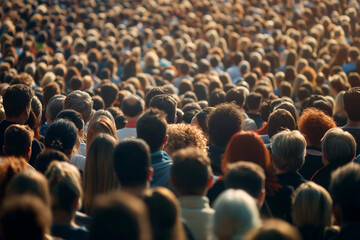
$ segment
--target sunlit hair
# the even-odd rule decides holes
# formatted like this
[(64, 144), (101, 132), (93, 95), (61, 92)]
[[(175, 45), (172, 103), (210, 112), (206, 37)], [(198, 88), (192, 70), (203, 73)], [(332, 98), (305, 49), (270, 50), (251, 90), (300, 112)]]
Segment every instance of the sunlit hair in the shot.
[(307, 225), (324, 228), (332, 224), (332, 215), (331, 211), (332, 205), (332, 200), (330, 194), (321, 186), (313, 182), (309, 181), (302, 184), (298, 187), (294, 193), (292, 201), (292, 213), (293, 223), (298, 227), (308, 226)]
[(265, 146), (261, 138), (256, 134), (252, 132), (246, 132), (242, 131), (233, 135), (228, 144), (222, 160), (222, 170), (225, 175), (226, 173), (228, 164), (237, 162), (242, 161), (252, 162), (258, 164), (264, 169), (266, 177), (266, 181), (265, 186), (267, 194), (272, 195), (281, 186), (278, 184), (271, 165), (270, 156), (269, 152)]
[(86, 213), (91, 213), (93, 201), (95, 196), (101, 193), (105, 193), (113, 189), (117, 188), (118, 184), (115, 178), (114, 173), (114, 169), (113, 156), (115, 147), (117, 140), (109, 135), (107, 134), (100, 134), (91, 142), (88, 149), (83, 178), (84, 204), (84, 208)]

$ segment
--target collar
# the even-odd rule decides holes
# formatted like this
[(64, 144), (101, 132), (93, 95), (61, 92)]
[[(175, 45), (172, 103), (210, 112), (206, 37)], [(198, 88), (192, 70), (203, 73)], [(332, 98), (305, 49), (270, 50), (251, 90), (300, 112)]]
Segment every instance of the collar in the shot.
[(179, 201), (181, 208), (210, 208), (209, 201), (207, 197), (203, 196), (182, 196), (184, 197), (179, 197)]
[(136, 128), (136, 122), (128, 122), (125, 126), (125, 128)]

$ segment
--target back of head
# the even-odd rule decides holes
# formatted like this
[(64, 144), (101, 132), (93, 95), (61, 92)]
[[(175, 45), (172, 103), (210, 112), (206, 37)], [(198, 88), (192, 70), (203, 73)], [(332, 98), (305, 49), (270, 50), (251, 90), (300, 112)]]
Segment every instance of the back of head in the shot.
[(246, 103), (249, 110), (254, 110), (258, 109), (261, 105), (263, 98), (261, 94), (259, 93), (253, 92), (255, 93), (250, 93), (246, 99)]
[(167, 115), (166, 119), (168, 124), (170, 124), (175, 123), (176, 111), (177, 104), (175, 99), (171, 96), (167, 94), (162, 94), (160, 95), (154, 96), (150, 101), (149, 107), (154, 108), (156, 108), (165, 112)]
[(348, 116), (349, 120), (354, 121), (360, 121), (360, 111), (359, 113), (360, 105), (360, 87), (354, 87), (345, 92), (345, 93), (343, 97), (344, 103), (344, 109)]
[(319, 185), (311, 181), (302, 184), (298, 187), (294, 193), (292, 201), (292, 216), (294, 224), (298, 227), (311, 226), (317, 227), (324, 228), (332, 224), (332, 200), (330, 195), (326, 189)]
[(256, 231), (251, 234), (250, 235), (248, 239), (251, 240), (301, 240), (302, 238), (298, 230), (294, 227), (288, 223), (282, 220), (278, 219), (272, 219), (270, 220), (266, 220), (260, 228)]
[(3, 104), (7, 118), (19, 117), (21, 114), (25, 109), (26, 108), (30, 106), (31, 100), (33, 96), (33, 93), (30, 87), (27, 86), (22, 84), (14, 84), (16, 85), (9, 86), (6, 90), (3, 96)]
[(356, 150), (356, 143), (354, 137), (349, 133), (345, 131), (340, 128), (332, 128), (327, 131), (321, 141), (321, 145), (323, 156), (328, 162), (331, 167), (335, 169), (336, 168), (344, 165), (350, 162), (354, 159)]
[(6, 199), (2, 207), (0, 218), (0, 226), (1, 232), (3, 237), (10, 240), (23, 239), (44, 239), (45, 235), (50, 233), (51, 215), (49, 207), (44, 204), (40, 199), (35, 196), (29, 195), (24, 195), (20, 197), (18, 196), (13, 196)]
[(204, 195), (207, 188), (212, 175), (212, 173), (210, 161), (206, 154), (199, 149), (194, 147), (187, 147), (189, 148), (182, 149), (175, 152), (172, 157), (173, 161), (173, 165), (171, 167), (171, 182), (173, 186), (180, 196), (197, 195)]
[(105, 133), (103, 134), (108, 134), (117, 139), (115, 123), (111, 121), (112, 120), (108, 117), (103, 115), (99, 115), (91, 120), (89, 124), (89, 126), (87, 130), (87, 140), (86, 138), (87, 146), (87, 150), (94, 138), (100, 134)]
[(234, 102), (237, 106), (242, 107), (244, 106), (246, 98), (246, 93), (245, 89), (241, 87), (237, 87), (237, 88), (230, 89), (226, 94), (226, 96), (225, 98), (228, 103)]
[(90, 119), (91, 113), (93, 105), (93, 103), (90, 95), (84, 91), (76, 90), (67, 95), (64, 102), (64, 109), (72, 109), (80, 113), (82, 116), (86, 124)]
[(44, 174), (51, 162), (56, 161), (65, 162), (69, 162), (69, 160), (67, 156), (62, 152), (54, 149), (45, 149), (40, 153), (38, 154), (36, 159), (35, 161), (34, 168), (38, 171)]
[(66, 110), (62, 110), (56, 117), (57, 121), (59, 119), (65, 119), (71, 121), (75, 125), (78, 130), (79, 131), (83, 129), (84, 127), (84, 122), (82, 118), (82, 115), (76, 111), (71, 109), (64, 109)]
[(231, 138), (234, 134), (242, 129), (242, 125), (243, 121), (242, 114), (239, 108), (235, 104), (228, 103), (224, 104), (219, 104), (210, 114), (208, 118), (208, 128), (210, 140), (211, 143), (220, 147), (225, 147)]
[(145, 186), (148, 179), (148, 176), (151, 165), (150, 164), (150, 148), (144, 140), (140, 139), (125, 139), (118, 144), (115, 148), (113, 162), (114, 160), (114, 169), (120, 184), (123, 186), (130, 187)]
[(255, 200), (248, 194), (245, 191), (241, 190), (228, 189), (219, 196), (216, 200), (214, 204), (215, 213), (214, 218), (214, 232), (216, 236), (220, 239), (240, 239), (244, 237), (248, 232), (258, 227), (261, 222), (258, 209)]
[(7, 128), (4, 134), (4, 152), (6, 155), (21, 156), (25, 158), (29, 158), (30, 156), (30, 151), (33, 138), (33, 133), (31, 129), (25, 125), (13, 124)]
[(295, 131), (285, 130), (274, 135), (271, 139), (272, 160), (276, 168), (279, 170), (287, 172), (292, 171), (297, 171), (303, 166), (305, 158), (306, 152), (306, 141), (299, 131), (293, 130)]
[(152, 153), (159, 151), (165, 140), (166, 136), (167, 129), (167, 124), (166, 120), (165, 113), (157, 109), (152, 108), (147, 111), (138, 119), (136, 129), (137, 133), (137, 137), (144, 140), (148, 144), (150, 148)]
[(106, 83), (102, 85), (100, 89), (100, 95), (101, 97), (104, 101), (106, 107), (111, 106), (117, 98), (118, 90), (117, 86), (113, 83)]
[(241, 189), (245, 191), (253, 197), (253, 198), (258, 199), (261, 193), (265, 188), (265, 173), (262, 167), (257, 164), (250, 162), (239, 162), (233, 163), (228, 165), (225, 177), (225, 188), (228, 189), (232, 188), (235, 189)]
[(166, 93), (164, 88), (162, 87), (154, 87), (150, 89), (146, 95), (145, 100), (145, 104), (146, 108), (149, 108), (150, 102), (153, 97), (157, 95), (165, 94)]
[(131, 95), (124, 98), (122, 102), (122, 110), (125, 116), (131, 117), (135, 117), (139, 115), (143, 112), (144, 108), (144, 102), (139, 96), (135, 95)]
[(47, 119), (50, 123), (54, 121), (59, 113), (63, 110), (65, 98), (65, 96), (60, 95), (56, 95), (50, 99), (46, 108), (46, 114), (48, 119)]
[(81, 207), (82, 194), (81, 179), (80, 174), (77, 168), (69, 163), (63, 162), (54, 161), (50, 165), (48, 169), (45, 174), (48, 180), (52, 202), (51, 205), (53, 210), (63, 210), (67, 212), (72, 213), (76, 211), (76, 207), (79, 208)]
[(89, 240), (96, 240), (105, 239), (112, 240), (123, 239), (146, 240), (152, 240), (152, 234), (149, 221), (148, 212), (143, 201), (125, 192), (112, 192), (110, 193), (98, 196), (95, 200), (95, 209), (92, 215), (93, 219), (90, 228), (90, 233)]
[(293, 130), (297, 129), (296, 123), (290, 112), (284, 109), (278, 109), (270, 114), (268, 124), (268, 134), (270, 138), (277, 133), (286, 129)]
[(332, 174), (330, 188), (330, 193), (333, 200), (333, 206), (336, 210), (340, 209), (341, 211), (340, 215), (335, 215), (337, 221), (343, 224), (350, 222), (356, 221), (356, 222), (360, 221), (360, 203), (358, 200), (360, 196), (360, 166), (356, 163), (351, 163), (339, 168)]
[(70, 154), (74, 146), (78, 136), (77, 131), (75, 126), (71, 121), (61, 119), (50, 125), (46, 132), (45, 137), (45, 147), (53, 149), (58, 150), (68, 155)]

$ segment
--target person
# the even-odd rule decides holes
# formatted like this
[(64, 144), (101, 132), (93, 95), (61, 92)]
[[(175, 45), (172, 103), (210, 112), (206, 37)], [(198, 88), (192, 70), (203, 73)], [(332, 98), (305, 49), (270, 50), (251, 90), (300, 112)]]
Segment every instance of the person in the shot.
[(94, 197), (99, 194), (108, 192), (119, 187), (113, 173), (114, 169), (113, 155), (116, 143), (116, 139), (111, 136), (107, 134), (100, 134), (91, 142), (89, 146), (84, 169), (83, 180), (84, 202), (84, 212), (87, 214), (91, 213), (93, 206)]
[(208, 198), (206, 197), (206, 193), (209, 187), (212, 183), (212, 173), (210, 161), (206, 154), (196, 147), (186, 147), (188, 148), (181, 149), (175, 152), (173, 156), (173, 165), (171, 166), (170, 179), (172, 185), (178, 195), (181, 209), (181, 216), (185, 221), (196, 239), (202, 240), (211, 239), (213, 238), (211, 229), (212, 227), (213, 216), (215, 211), (210, 207)]
[(151, 154), (151, 166), (154, 171), (152, 180), (149, 187), (163, 186), (171, 189), (170, 180), (170, 168), (172, 164), (171, 158), (166, 152), (162, 150), (167, 141), (167, 129), (166, 114), (158, 109), (151, 108), (147, 111), (138, 119), (136, 128), (137, 132), (137, 137), (144, 140), (148, 144), (150, 148)]
[(40, 172), (44, 174), (45, 174), (46, 171), (51, 162), (55, 161), (64, 162), (70, 162), (68, 158), (63, 152), (53, 149), (44, 149), (37, 157), (34, 166), (35, 169)]
[(122, 102), (122, 110), (127, 121), (127, 123), (124, 128), (117, 130), (116, 133), (119, 140), (120, 141), (128, 137), (136, 137), (136, 122), (144, 110), (144, 102), (139, 96), (135, 95), (132, 95), (125, 97)]
[(328, 130), (324, 136), (321, 141), (321, 145), (323, 154), (323, 159), (324, 167), (319, 170), (312, 178), (311, 180), (328, 190), (329, 188), (331, 177), (331, 173), (339, 167), (345, 165), (353, 160), (355, 156), (356, 150), (356, 143), (354, 138), (350, 133), (345, 131), (340, 128), (333, 128)]
[(332, 200), (330, 194), (322, 187), (313, 182), (309, 181), (302, 184), (298, 187), (294, 193), (292, 201), (292, 215), (293, 223), (298, 229), (302, 236), (303, 240), (328, 239), (330, 230), (326, 228), (331, 226), (333, 222), (332, 209)]
[(356, 163), (349, 163), (334, 171), (331, 178), (330, 191), (331, 196), (333, 200), (333, 207), (336, 221), (340, 224), (341, 228), (339, 234), (333, 238), (336, 240), (343, 240), (358, 239), (360, 236), (359, 227), (360, 217), (360, 208), (359, 201), (357, 201), (358, 194), (358, 190), (360, 186), (360, 166)]
[(91, 114), (91, 113), (93, 106), (93, 102), (90, 96), (87, 92), (76, 90), (67, 95), (64, 102), (64, 109), (72, 109), (80, 113), (86, 125), (90, 120)]
[[(20, 84), (16, 84), (7, 88), (3, 96), (3, 105), (5, 110), (6, 118), (0, 124), (0, 155), (4, 155), (3, 147), (4, 145), (4, 135), (5, 131), (10, 125), (15, 124), (19, 124), (24, 125), (29, 117), (31, 106), (31, 102), (33, 95), (32, 90), (27, 86)], [(29, 160), (29, 164), (32, 165), (34, 164), (36, 157), (42, 150), (43, 146), (35, 137), (32, 141), (31, 150), (31, 156)]]
[(114, 151), (113, 158), (114, 170), (118, 181), (121, 186), (121, 190), (138, 196), (143, 196), (146, 189), (150, 187), (150, 183), (152, 179), (153, 171), (150, 161), (151, 156), (150, 149), (148, 145), (145, 141), (141, 139), (137, 139), (127, 138), (117, 144)]
[(155, 187), (147, 190), (143, 198), (146, 205), (149, 211), (150, 222), (152, 227), (153, 233), (153, 239), (166, 240), (178, 239), (179, 240), (185, 240), (186, 238), (184, 227), (181, 221), (181, 217), (180, 206), (175, 194), (168, 189), (163, 187)]
[(261, 106), (262, 106), (263, 96), (259, 93), (254, 92), (249, 94), (246, 99), (246, 104), (247, 110), (248, 108), (247, 115), (253, 120), (254, 120), (257, 126), (257, 129), (260, 129), (262, 127), (263, 123), (263, 121), (260, 114)]
[(282, 220), (278, 219), (271, 219), (264, 221), (261, 227), (255, 231), (249, 234), (248, 239), (251, 240), (302, 240), (301, 235), (297, 229), (293, 226), (290, 224)]
[(214, 204), (215, 213), (214, 218), (214, 232), (215, 236), (219, 239), (240, 239), (244, 238), (247, 233), (260, 227), (261, 222), (260, 217), (259, 211), (256, 204), (255, 200), (248, 194), (245, 191), (241, 190), (228, 189), (220, 195), (217, 199)]
[(150, 223), (149, 214), (145, 203), (140, 199), (126, 192), (116, 191), (100, 195), (95, 198), (94, 211), (92, 215), (93, 219), (91, 223), (88, 239), (92, 240), (111, 239), (113, 240), (118, 239), (149, 240), (155, 239), (152, 236), (152, 231)]
[(81, 180), (80, 173), (76, 167), (66, 162), (53, 161), (50, 165), (45, 174), (48, 181), (52, 201), (51, 202), (51, 206), (53, 219), (51, 229), (51, 234), (54, 236), (66, 239), (87, 239), (88, 231), (84, 228), (79, 227), (75, 222), (75, 212), (81, 208), (82, 196), (83, 194), (81, 186)]
[(324, 166), (322, 160), (321, 144), (321, 140), (325, 133), (330, 129), (336, 127), (336, 124), (333, 119), (322, 111), (314, 108), (305, 109), (299, 119), (298, 124), (299, 130), (305, 138), (307, 143), (306, 151), (305, 162), (303, 166), (299, 171), (305, 179), (310, 180), (313, 175), (320, 169)]
[(156, 108), (166, 113), (166, 119), (168, 124), (172, 124), (176, 123), (176, 111), (177, 103), (174, 98), (170, 95), (166, 94), (160, 94), (162, 95), (157, 95), (151, 98), (149, 105), (150, 108)]
[(266, 180), (264, 169), (257, 164), (252, 162), (248, 162), (240, 161), (241, 162), (232, 163), (228, 165), (224, 181), (225, 189), (240, 189), (245, 191), (254, 198), (257, 202), (259, 209), (262, 207), (265, 200), (265, 193), (266, 195), (265, 186), (265, 178)]
[(210, 141), (209, 150), (209, 157), (211, 160), (211, 164), (214, 175), (222, 175), (221, 162), (222, 154), (224, 154), (226, 146), (233, 135), (238, 132), (242, 130), (243, 119), (242, 114), (239, 108), (235, 104), (229, 103), (219, 105), (208, 115), (208, 121), (209, 143)]
[(348, 118), (347, 123), (341, 128), (344, 130), (350, 133), (354, 138), (356, 142), (357, 146), (356, 151), (356, 155), (360, 155), (360, 115), (359, 111), (360, 105), (360, 87), (354, 87), (345, 92), (343, 96), (344, 106), (344, 111), (346, 114)]
[(18, 157), (22, 157), (27, 161), (29, 161), (31, 156), (31, 150), (33, 138), (34, 135), (32, 131), (27, 125), (13, 124), (12, 124), (5, 130), (3, 151), (4, 150), (4, 155), (12, 155)]
[(45, 114), (44, 114), (46, 122), (40, 128), (40, 134), (43, 136), (45, 136), (46, 131), (49, 126), (55, 121), (57, 116), (63, 109), (64, 102), (65, 100), (65, 96), (61, 95), (54, 95), (49, 101), (46, 107)]

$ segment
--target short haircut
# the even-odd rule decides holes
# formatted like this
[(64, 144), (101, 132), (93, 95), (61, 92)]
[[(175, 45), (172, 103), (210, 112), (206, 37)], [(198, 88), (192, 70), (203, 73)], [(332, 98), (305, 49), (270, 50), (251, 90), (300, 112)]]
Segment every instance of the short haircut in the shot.
[(176, 191), (181, 195), (200, 195), (204, 194), (205, 190), (212, 175), (211, 165), (210, 160), (204, 152), (197, 148), (193, 147), (189, 147), (177, 151), (172, 155), (173, 163), (170, 172), (172, 183)]
[(246, 101), (248, 109), (253, 110), (254, 110), (258, 109), (262, 102), (263, 98), (261, 94), (259, 93), (253, 92), (255, 93), (250, 93), (246, 99)]
[(17, 117), (21, 115), (25, 108), (29, 107), (33, 96), (33, 93), (31, 88), (25, 85), (21, 84), (16, 84), (11, 86), (10, 86), (6, 89), (4, 94), (3, 97), (3, 104), (5, 112), (7, 117)]
[(5, 131), (4, 136), (4, 151), (6, 155), (12, 155), (18, 157), (20, 156), (25, 157), (28, 150), (31, 146), (34, 137), (34, 133), (32, 131), (29, 127), (25, 125), (13, 124), (8, 127)]
[(82, 116), (86, 124), (90, 119), (90, 118), (93, 106), (93, 103), (90, 95), (84, 91), (76, 90), (67, 95), (64, 102), (64, 109), (72, 109), (79, 112)]
[(293, 130), (295, 131), (285, 130), (276, 134), (271, 138), (271, 142), (272, 158), (273, 162), (278, 169), (288, 172), (289, 171), (297, 171), (303, 166), (305, 158), (306, 152), (306, 141), (299, 131)]
[(135, 95), (130, 95), (132, 96), (128, 96), (123, 99), (121, 108), (125, 116), (133, 117), (137, 116), (142, 113), (142, 112), (144, 109), (144, 102), (139, 96)]
[(155, 87), (151, 88), (148, 92), (145, 97), (145, 104), (146, 108), (149, 108), (150, 102), (153, 97), (157, 95), (165, 94), (166, 92), (164, 88), (162, 87)]
[(227, 189), (231, 188), (236, 189), (241, 189), (245, 191), (249, 194), (256, 199), (258, 199), (263, 189), (265, 189), (265, 173), (262, 167), (257, 164), (250, 162), (244, 162), (240, 161), (240, 162), (233, 163), (228, 165), (225, 177), (225, 188)]
[(329, 191), (333, 200), (333, 207), (340, 207), (341, 211), (341, 222), (356, 222), (360, 221), (360, 203), (359, 199), (360, 179), (360, 168), (359, 164), (355, 163), (351, 163), (339, 168), (332, 173), (330, 186)]
[(298, 187), (294, 193), (292, 201), (292, 216), (294, 225), (298, 227), (311, 226), (317, 227), (324, 228), (332, 224), (332, 200), (330, 195), (326, 189), (319, 185), (311, 181), (302, 184)]
[(170, 95), (166, 94), (162, 94), (160, 95), (154, 96), (151, 100), (149, 106), (152, 108), (156, 108), (165, 112), (167, 115), (166, 119), (168, 124), (170, 124), (175, 123), (176, 111), (177, 103), (175, 99)]
[(228, 91), (225, 98), (227, 103), (235, 102), (236, 105), (240, 107), (242, 107), (245, 103), (246, 97), (246, 93), (245, 89), (241, 87), (236, 87), (238, 88), (233, 88)]
[(46, 148), (50, 148), (53, 149), (58, 150), (64, 153), (68, 150), (72, 150), (74, 146), (77, 139), (77, 130), (74, 124), (67, 120), (61, 119), (50, 125), (46, 132), (45, 137), (45, 144)]
[(209, 135), (211, 143), (220, 147), (225, 147), (233, 135), (241, 130), (242, 130), (243, 119), (242, 114), (239, 108), (235, 104), (229, 103), (224, 103), (226, 104), (221, 104), (216, 107), (209, 115), (208, 120), (208, 127)]
[(50, 122), (54, 122), (58, 114), (63, 110), (64, 106), (65, 96), (61, 95), (55, 95), (50, 99), (46, 108), (46, 113), (50, 121)]
[(114, 103), (116, 99), (118, 94), (118, 90), (117, 86), (113, 83), (106, 83), (102, 85), (101, 84), (100, 91), (100, 95), (103, 100), (104, 100), (105, 106), (110, 106)]
[(82, 118), (81, 114), (74, 110), (70, 109), (65, 109), (67, 110), (63, 110), (57, 115), (56, 119), (58, 120), (61, 119), (65, 119), (70, 121), (73, 122), (79, 131), (83, 129), (84, 127), (84, 122)]
[(348, 117), (351, 121), (360, 121), (360, 110), (359, 112), (360, 106), (360, 87), (354, 87), (345, 92), (344, 97), (343, 95), (344, 104), (344, 108), (347, 113)]
[(93, 105), (93, 109), (96, 110), (105, 109), (105, 103), (102, 97), (101, 97), (97, 95), (93, 96), (92, 95)]
[(300, 232), (293, 226), (289, 223), (279, 219), (271, 219), (263, 222), (262, 226), (248, 236), (248, 240), (301, 240), (302, 238)]
[(208, 105), (211, 107), (214, 107), (220, 104), (225, 102), (226, 98), (226, 96), (225, 92), (221, 89), (215, 89), (210, 93), (208, 101)]
[(297, 126), (295, 121), (290, 112), (284, 109), (278, 109), (270, 114), (268, 122), (268, 135), (270, 139), (273, 136), (277, 133), (286, 129), (292, 130), (296, 130)]
[(290, 97), (291, 99), (293, 90), (291, 83), (286, 81), (282, 81), (280, 85), (280, 96), (283, 97)]
[(140, 139), (133, 139), (129, 138), (120, 142), (115, 148), (113, 162), (114, 160), (114, 169), (120, 184), (123, 186), (127, 186), (131, 187), (142, 186), (146, 185), (146, 183), (150, 167), (151, 167), (150, 162), (150, 149), (148, 145), (144, 140)]
[(46, 171), (51, 162), (56, 161), (65, 162), (69, 162), (69, 160), (67, 156), (62, 152), (54, 149), (46, 149), (37, 155), (34, 165), (34, 168), (38, 171), (44, 174)]
[(166, 135), (167, 122), (166, 121), (165, 113), (157, 109), (151, 108), (146, 112), (138, 119), (136, 127), (137, 137), (144, 140), (149, 146), (151, 150), (151, 153), (158, 151), (164, 142)]
[(326, 159), (332, 167), (337, 167), (342, 166), (352, 161), (355, 156), (356, 148), (356, 143), (354, 137), (349, 133), (345, 131), (340, 128), (330, 128), (325, 134), (321, 141), (321, 146), (323, 154)]
[(59, 85), (55, 82), (50, 82), (50, 83), (46, 85), (43, 89), (43, 96), (44, 106), (48, 106), (47, 105), (52, 97), (61, 93)]

